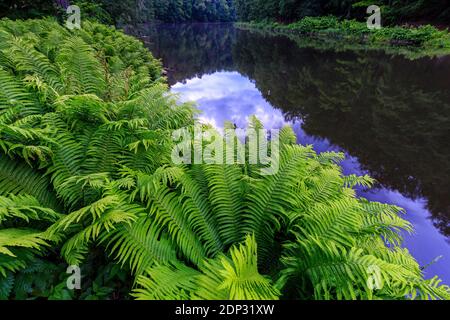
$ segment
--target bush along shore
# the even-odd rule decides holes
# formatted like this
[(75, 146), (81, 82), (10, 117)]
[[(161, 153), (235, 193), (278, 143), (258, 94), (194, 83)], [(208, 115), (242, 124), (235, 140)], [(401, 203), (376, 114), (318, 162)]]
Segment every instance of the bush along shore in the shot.
[(294, 23), (288, 24), (283, 24), (276, 22), (266, 21), (254, 22), (237, 22), (236, 27), (241, 29), (266, 33), (286, 35), (292, 38), (303, 47), (315, 47), (338, 50), (343, 49), (353, 49), (357, 50), (366, 49), (382, 49), (390, 53), (397, 53), (405, 55), (411, 58), (419, 58), (425, 56), (441, 56), (450, 54), (450, 33), (446, 30), (438, 30), (435, 26), (427, 25), (417, 27), (395, 26), (387, 26), (380, 29), (368, 29), (366, 22), (359, 22), (355, 20), (341, 20), (333, 16), (327, 16), (325, 17), (306, 17)]

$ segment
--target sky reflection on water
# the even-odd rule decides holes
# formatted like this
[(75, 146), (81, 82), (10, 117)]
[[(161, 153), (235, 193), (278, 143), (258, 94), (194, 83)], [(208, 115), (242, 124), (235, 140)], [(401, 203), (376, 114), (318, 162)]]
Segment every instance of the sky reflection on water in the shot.
[[(249, 117), (256, 115), (267, 129), (278, 129), (287, 124), (292, 125), (300, 144), (312, 144), (317, 152), (332, 151), (338, 151), (345, 152), (347, 157), (341, 164), (344, 174), (364, 174), (369, 173), (361, 169), (358, 159), (350, 155), (324, 138), (319, 138), (308, 135), (302, 128), (302, 123), (287, 121), (280, 110), (273, 107), (263, 96), (252, 81), (238, 72), (227, 72), (223, 71), (197, 77), (177, 83), (172, 86), (172, 92), (179, 94), (182, 101), (196, 101), (198, 107), (203, 113), (198, 117), (202, 122), (210, 124), (221, 130), (225, 121), (232, 121), (240, 128), (245, 128), (248, 122)], [(404, 244), (422, 265), (427, 265), (440, 255), (445, 256), (440, 260), (425, 270), (428, 277), (439, 275), (445, 283), (450, 284), (450, 271), (448, 267), (450, 260), (450, 245), (445, 236), (438, 232), (430, 219), (431, 214), (427, 209), (427, 201), (423, 199), (413, 199), (403, 196), (399, 191), (379, 187), (368, 191), (359, 189), (358, 194), (370, 200), (397, 205), (407, 210), (406, 219), (413, 223), (415, 230), (414, 235), (406, 235)]]

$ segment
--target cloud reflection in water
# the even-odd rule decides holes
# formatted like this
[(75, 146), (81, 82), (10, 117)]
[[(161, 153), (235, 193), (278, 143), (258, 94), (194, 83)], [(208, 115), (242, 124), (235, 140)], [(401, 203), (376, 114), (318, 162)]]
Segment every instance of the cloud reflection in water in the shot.
[[(201, 122), (210, 124), (221, 130), (225, 121), (231, 121), (239, 128), (246, 128), (250, 116), (255, 115), (264, 125), (266, 129), (279, 129), (288, 124), (292, 125), (296, 133), (299, 143), (306, 145), (312, 144), (317, 152), (332, 151), (344, 151), (332, 144), (326, 139), (314, 137), (305, 133), (300, 122), (293, 123), (285, 120), (281, 111), (272, 107), (264, 98), (251, 80), (237, 72), (216, 72), (212, 74), (183, 81), (172, 86), (172, 92), (179, 94), (182, 101), (195, 101), (202, 114), (198, 117)], [(448, 268), (450, 257), (450, 246), (445, 237), (438, 232), (429, 218), (431, 214), (426, 208), (426, 200), (420, 199), (413, 200), (404, 196), (397, 191), (384, 188), (376, 188), (369, 191), (358, 190), (359, 195), (373, 201), (392, 204), (405, 208), (408, 214), (404, 217), (413, 223), (416, 232), (412, 235), (405, 235), (405, 245), (416, 258), (421, 265), (426, 265), (440, 255), (444, 255), (443, 259), (429, 267), (426, 271), (427, 277), (437, 274), (443, 279), (445, 283), (450, 284), (450, 274)], [(361, 168), (358, 159), (346, 153), (346, 158), (341, 164), (344, 174), (367, 174)]]

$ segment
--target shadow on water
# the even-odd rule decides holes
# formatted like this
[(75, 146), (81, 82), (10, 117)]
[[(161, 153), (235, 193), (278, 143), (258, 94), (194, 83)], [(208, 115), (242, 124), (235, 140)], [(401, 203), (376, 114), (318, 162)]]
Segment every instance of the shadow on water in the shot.
[[(343, 165), (345, 173), (368, 173), (379, 182), (376, 189), (362, 195), (373, 200), (397, 204), (406, 208), (417, 231), (417, 236), (407, 238), (405, 244), (423, 265), (442, 253), (446, 258), (430, 268), (430, 272), (436, 272), (450, 284), (450, 245), (450, 145), (450, 57), (413, 60), (376, 51), (350, 51), (338, 52), (299, 48), (293, 41), (283, 37), (267, 36), (236, 30), (230, 25), (193, 24), (189, 25), (149, 25), (128, 31), (143, 38), (155, 56), (162, 59), (174, 91), (198, 101), (199, 107), (217, 124), (224, 120), (238, 121), (254, 112), (272, 119), (280, 118), (294, 124), (301, 143), (313, 143), (320, 152), (331, 149), (344, 151), (349, 157), (348, 163)], [(429, 223), (429, 215), (433, 223)]]

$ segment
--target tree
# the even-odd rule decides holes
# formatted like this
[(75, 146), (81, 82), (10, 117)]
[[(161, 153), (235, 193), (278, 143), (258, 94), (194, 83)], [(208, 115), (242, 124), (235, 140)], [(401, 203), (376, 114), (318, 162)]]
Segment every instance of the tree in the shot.
[(372, 4), (376, 4), (381, 6), (384, 13), (384, 20), (394, 24), (400, 23), (404, 21), (408, 21), (427, 20), (431, 22), (442, 22), (447, 21), (450, 16), (450, 4), (449, 0), (442, 1), (436, 0), (431, 1), (403, 0), (381, 0), (374, 3), (365, 1), (353, 0), (335, 0), (331, 1), (319, 0), (236, 0), (235, 3), (238, 18), (242, 21), (261, 20), (277, 20), (287, 22), (298, 20), (306, 16), (333, 15), (346, 18), (360, 18), (365, 15), (365, 8)]
[(5, 0), (0, 2), (0, 18), (6, 17), (15, 18), (25, 18), (30, 17), (34, 18), (46, 15), (56, 15), (57, 9), (53, 1), (47, 0)]
[(174, 22), (181, 22), (185, 21), (185, 14), (183, 6), (184, 5), (183, 0), (169, 0), (168, 3), (168, 8), (166, 17), (165, 21)]

